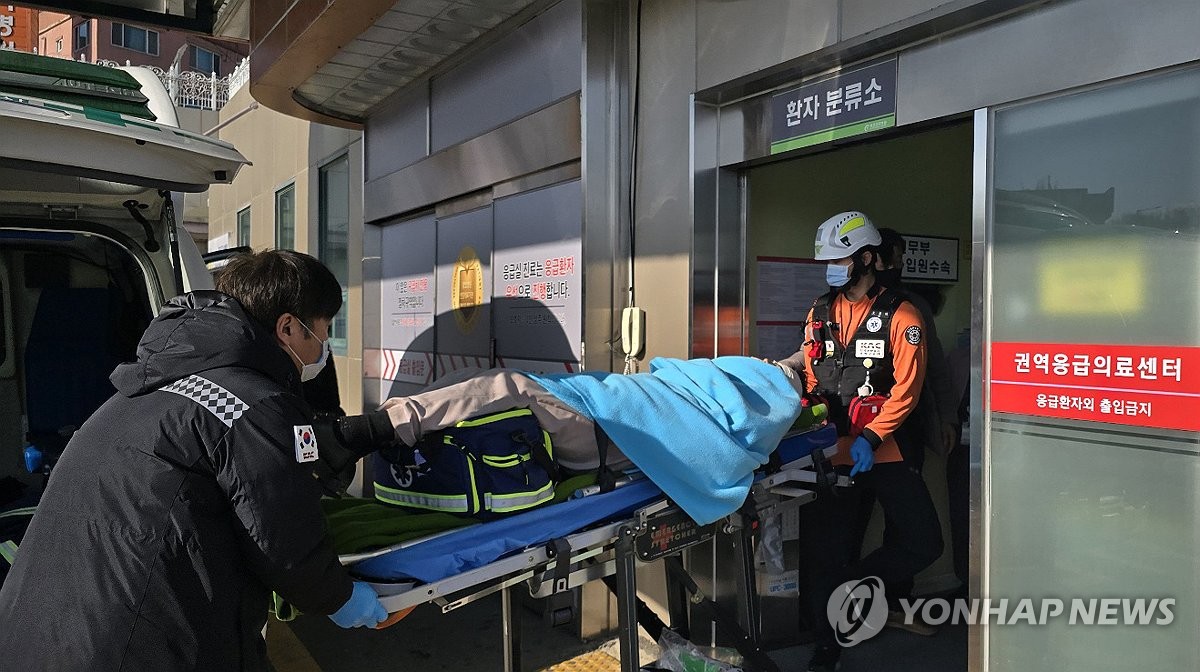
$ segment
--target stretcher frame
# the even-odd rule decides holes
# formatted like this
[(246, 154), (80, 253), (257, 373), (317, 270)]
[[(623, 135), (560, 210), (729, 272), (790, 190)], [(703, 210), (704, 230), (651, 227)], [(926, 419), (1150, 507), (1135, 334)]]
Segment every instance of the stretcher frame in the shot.
[[(636, 567), (641, 562), (635, 549), (635, 540), (649, 533), (653, 518), (681, 511), (665, 495), (621, 519), (565, 535), (551, 543), (530, 547), (476, 568), (429, 583), (405, 582), (370, 582), (389, 614), (432, 602), (447, 613), (500, 591), (502, 595), (502, 634), (504, 646), (504, 672), (519, 672), (521, 665), (519, 615), (515, 610), (513, 589), (524, 582), (533, 598), (542, 598), (571, 590), (597, 579), (605, 580), (616, 596), (618, 605), (618, 631), (622, 672), (636, 672), (641, 669), (638, 650), (639, 617), (650, 613), (643, 607), (640, 613), (636, 589)], [(786, 513), (838, 488), (852, 485), (850, 480), (835, 473), (828, 461), (836, 452), (836, 446), (829, 446), (781, 466), (778, 470), (761, 478), (752, 485), (746, 507), (709, 526), (719, 526), (722, 533), (750, 532), (757, 528), (757, 520)], [(671, 549), (667, 562), (669, 579), (681, 580), (692, 594), (689, 600), (695, 605), (707, 600), (711, 609), (717, 608), (685, 573), (677, 553), (711, 538), (710, 534)], [(451, 530), (370, 552), (340, 556), (344, 566), (415, 545), (456, 531)], [(738, 650), (749, 657), (766, 658), (756, 641), (733, 622), (739, 633)], [(752, 552), (748, 544), (743, 544), (743, 560), (752, 567)], [(754, 602), (753, 591), (742, 591), (738, 597)], [(564, 547), (568, 551), (565, 562), (560, 556)], [(775, 667), (767, 661), (766, 670)], [(757, 613), (752, 607), (746, 613)]]

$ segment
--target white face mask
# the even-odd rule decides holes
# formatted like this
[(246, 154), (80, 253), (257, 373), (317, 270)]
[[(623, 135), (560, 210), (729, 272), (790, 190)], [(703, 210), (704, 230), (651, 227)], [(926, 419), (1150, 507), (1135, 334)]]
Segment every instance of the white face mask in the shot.
[(307, 382), (312, 380), (318, 376), (327, 363), (329, 354), (329, 346), (328, 341), (320, 341), (315, 335), (310, 328), (301, 321), (297, 320), (313, 338), (318, 340), (321, 344), (321, 353), (317, 362), (311, 363), (304, 363), (304, 360), (288, 345), (287, 347), (303, 366), (300, 375), (301, 382)]

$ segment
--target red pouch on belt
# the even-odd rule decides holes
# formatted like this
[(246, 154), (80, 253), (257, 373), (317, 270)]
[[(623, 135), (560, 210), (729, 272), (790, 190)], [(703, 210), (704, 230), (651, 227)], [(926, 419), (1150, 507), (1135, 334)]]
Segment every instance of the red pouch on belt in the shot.
[(854, 397), (848, 405), (849, 427), (849, 435), (855, 437), (859, 436), (865, 427), (880, 414), (887, 397), (882, 395), (873, 395), (865, 397)]

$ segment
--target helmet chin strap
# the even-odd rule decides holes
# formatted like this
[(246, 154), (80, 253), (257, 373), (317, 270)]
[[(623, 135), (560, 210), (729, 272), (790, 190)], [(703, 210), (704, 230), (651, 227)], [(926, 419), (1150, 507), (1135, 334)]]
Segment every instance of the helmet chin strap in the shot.
[(867, 268), (867, 264), (863, 263), (859, 255), (854, 255), (852, 259), (851, 269), (849, 282), (841, 288), (844, 291), (854, 286), (863, 276)]
[(839, 292), (845, 294), (857, 285), (860, 280), (866, 275), (867, 271), (871, 269), (875, 261), (874, 254), (871, 263), (863, 262), (861, 256), (864, 251), (860, 250), (856, 254), (852, 256), (852, 268), (849, 281), (844, 285), (838, 288)]

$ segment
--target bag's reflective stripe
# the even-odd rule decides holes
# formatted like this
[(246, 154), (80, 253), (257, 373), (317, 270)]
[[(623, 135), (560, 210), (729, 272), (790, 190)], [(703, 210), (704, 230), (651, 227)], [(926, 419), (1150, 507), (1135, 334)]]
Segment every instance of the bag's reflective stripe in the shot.
[(473, 513), (481, 511), (479, 492), (479, 487), (476, 478), (474, 465), (475, 459), (469, 455), (467, 460), (469, 475), (469, 491), (472, 497), (473, 508), (468, 512)]
[(528, 409), (515, 409), (513, 410), (494, 414), (472, 420), (466, 420), (455, 423), (455, 427), (473, 427), (491, 423), (511, 418), (532, 415), (532, 412)]
[(389, 488), (375, 483), (376, 498), (385, 502), (395, 503), (428, 510), (439, 511), (469, 513), (470, 511), (467, 495), (435, 495)]
[(515, 455), (497, 456), (483, 456), (482, 460), (486, 465), (500, 468), (504, 468), (516, 466), (523, 462), (528, 461), (533, 458), (530, 454), (522, 455), (513, 454)]
[(14, 541), (8, 540), (0, 543), (0, 555), (9, 565), (13, 564), (16, 552), (18, 548), (17, 544)]
[(33, 515), (36, 510), (36, 507), (24, 507), (0, 513), (0, 518), (17, 516), (22, 515)]
[(487, 510), (500, 513), (518, 510), (531, 507), (550, 500), (554, 498), (554, 483), (548, 483), (536, 492), (507, 495), (494, 495), (490, 493), (485, 493), (485, 503)]

